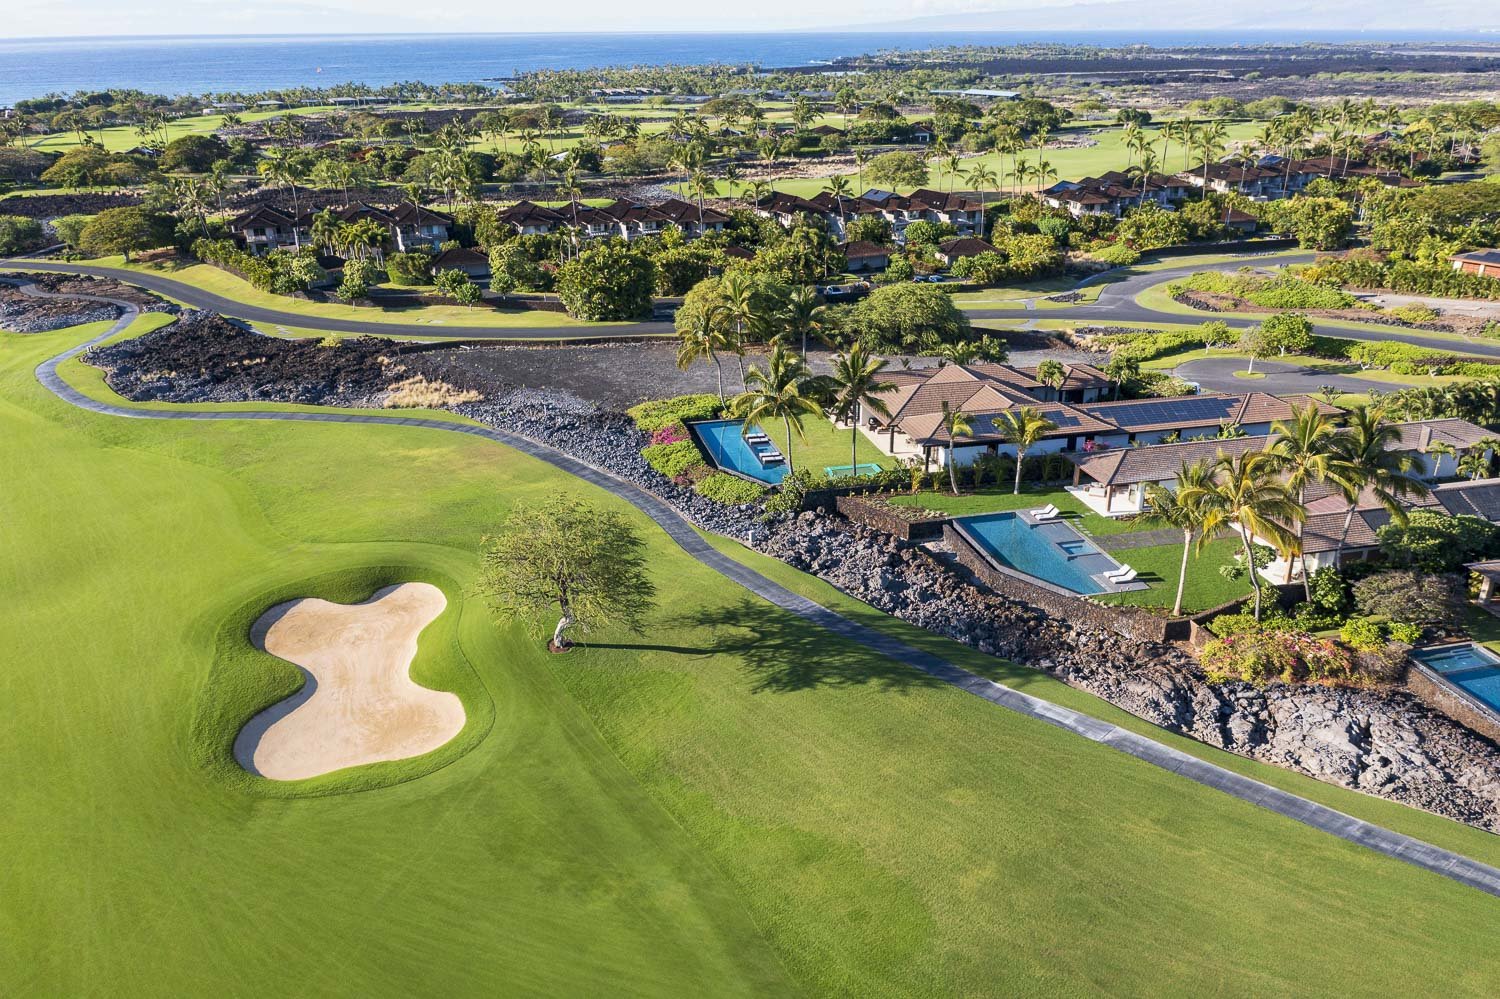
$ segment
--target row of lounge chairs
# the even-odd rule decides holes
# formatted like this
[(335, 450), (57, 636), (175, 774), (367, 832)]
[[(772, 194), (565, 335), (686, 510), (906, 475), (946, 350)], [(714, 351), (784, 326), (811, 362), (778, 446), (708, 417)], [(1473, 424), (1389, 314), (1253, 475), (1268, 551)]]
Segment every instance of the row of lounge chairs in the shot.
[(745, 434), (744, 439), (762, 466), (784, 463), (785, 458), (767, 435), (759, 430)]
[(1029, 514), (1034, 521), (1039, 522), (1044, 522), (1054, 520), (1058, 518), (1060, 514), (1060, 510), (1053, 504), (1049, 504), (1042, 508), (1030, 510)]
[(1115, 585), (1120, 585), (1132, 582), (1138, 577), (1138, 571), (1128, 565), (1123, 565), (1118, 569), (1103, 573), (1102, 577), (1108, 582)]

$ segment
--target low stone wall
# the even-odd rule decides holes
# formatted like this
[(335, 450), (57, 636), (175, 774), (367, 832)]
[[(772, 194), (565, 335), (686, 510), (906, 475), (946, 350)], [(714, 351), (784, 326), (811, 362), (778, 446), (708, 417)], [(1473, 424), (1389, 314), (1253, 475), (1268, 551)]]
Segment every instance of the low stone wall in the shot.
[(993, 562), (970, 543), (960, 530), (950, 522), (944, 522), (943, 538), (953, 550), (959, 562), (990, 589), (1003, 596), (1035, 607), (1076, 627), (1105, 629), (1134, 640), (1153, 643), (1182, 642), (1189, 639), (1192, 624), (1188, 619), (1159, 616), (1140, 609), (1109, 607)]
[(1493, 741), (1500, 745), (1500, 719), (1439, 678), (1426, 666), (1412, 659), (1407, 678), (1408, 691), (1429, 707)]
[(944, 527), (950, 521), (948, 517), (910, 519), (902, 516), (887, 505), (858, 495), (841, 495), (834, 498), (835, 508), (839, 514), (853, 521), (908, 541), (923, 541), (936, 540), (944, 536)]

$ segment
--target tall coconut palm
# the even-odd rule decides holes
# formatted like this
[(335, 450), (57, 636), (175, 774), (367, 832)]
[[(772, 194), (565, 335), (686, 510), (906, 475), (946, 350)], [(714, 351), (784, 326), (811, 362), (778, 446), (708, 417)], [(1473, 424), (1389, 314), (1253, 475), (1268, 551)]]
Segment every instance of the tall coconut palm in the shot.
[(1014, 445), (1017, 452), (1013, 495), (1019, 493), (1022, 468), (1027, 451), (1057, 428), (1056, 424), (1042, 415), (1036, 407), (1028, 407), (1003, 412), (996, 423), (1006, 441)]
[(960, 409), (953, 408), (947, 401), (943, 401), (940, 426), (946, 438), (946, 461), (951, 489), (955, 496), (959, 494), (954, 457), (955, 453), (954, 445), (956, 438), (972, 434), (972, 419)]
[(707, 360), (716, 367), (717, 393), (722, 407), (725, 403), (722, 364), (717, 352), (728, 347), (724, 323), (728, 311), (721, 304), (707, 307), (692, 325), (680, 333), (680, 341), (676, 362), (680, 370), (686, 371), (698, 360)]
[(1347, 411), (1345, 432), (1341, 437), (1342, 460), (1349, 465), (1347, 479), (1338, 486), (1347, 506), (1335, 555), (1335, 564), (1340, 565), (1353, 519), (1363, 494), (1368, 493), (1398, 524), (1406, 523), (1405, 500), (1422, 497), (1429, 492), (1428, 488), (1414, 473), (1418, 465), (1410, 454), (1398, 450), (1402, 436), (1399, 428), (1384, 421), (1382, 410), (1377, 407), (1356, 406)]
[(1154, 483), (1149, 485), (1146, 492), (1148, 507), (1135, 521), (1143, 526), (1176, 528), (1183, 533), (1183, 550), (1172, 616), (1181, 615), (1189, 556), (1195, 548), (1200, 552), (1212, 536), (1203, 529), (1211, 514), (1210, 498), (1214, 489), (1214, 472), (1211, 462), (1200, 461), (1184, 465), (1177, 473), (1172, 487)]
[(968, 171), (965, 177), (965, 182), (973, 189), (979, 193), (981, 207), (979, 236), (985, 237), (986, 195), (988, 190), (998, 185), (998, 180), (994, 171), (986, 164), (978, 163)]
[(1202, 171), (1203, 188), (1202, 195), (1206, 199), (1208, 192), (1208, 168), (1214, 157), (1222, 154), (1226, 146), (1228, 136), (1226, 128), (1221, 121), (1214, 120), (1206, 123), (1196, 129), (1193, 138), (1194, 147), (1203, 160)]
[(734, 334), (730, 347), (736, 355), (739, 367), (742, 390), (748, 387), (744, 362), (747, 330), (759, 328), (761, 317), (758, 310), (757, 293), (758, 289), (755, 279), (743, 270), (732, 270), (721, 279), (720, 286), (728, 319), (734, 326)]
[(1289, 554), (1297, 545), (1297, 538), (1287, 526), (1303, 520), (1304, 512), (1277, 473), (1277, 458), (1269, 452), (1251, 450), (1232, 457), (1221, 452), (1214, 464), (1215, 477), (1212, 492), (1203, 498), (1207, 509), (1201, 529), (1206, 533), (1228, 525), (1240, 535), (1245, 561), (1254, 592), (1254, 618), (1260, 621), (1262, 610), (1262, 592), (1259, 572), (1254, 563), (1252, 538), (1258, 537), (1270, 542), (1278, 551)]
[(890, 417), (890, 412), (881, 395), (894, 390), (894, 383), (879, 381), (878, 376), (889, 362), (883, 358), (869, 356), (861, 342), (856, 340), (846, 353), (834, 356), (832, 376), (837, 387), (834, 403), (834, 414), (837, 419), (849, 422), (851, 435), (851, 475), (857, 471), (858, 416), (863, 408), (883, 417)]
[[(1287, 487), (1295, 496), (1298, 507), (1305, 508), (1307, 486), (1316, 483), (1329, 483), (1341, 488), (1351, 482), (1352, 468), (1343, 456), (1341, 445), (1341, 430), (1331, 417), (1310, 400), (1304, 407), (1293, 407), (1291, 419), (1273, 422), (1271, 451), (1275, 454)], [(1311, 599), (1305, 554), (1302, 549), (1303, 522), (1299, 521), (1294, 527), (1305, 595)], [(1293, 571), (1292, 562), (1288, 558), (1284, 582), (1291, 583)]]
[(1448, 457), (1457, 460), (1458, 454), (1457, 450), (1452, 444), (1442, 441), (1432, 441), (1427, 445), (1426, 454), (1432, 458), (1431, 476), (1435, 479), (1441, 477), (1441, 470), (1443, 458)]
[(823, 190), (834, 198), (837, 206), (840, 234), (842, 234), (845, 226), (844, 200), (852, 197), (852, 190), (848, 178), (843, 176), (834, 176), (824, 185)]
[(821, 301), (814, 287), (806, 285), (795, 288), (789, 295), (783, 318), (787, 332), (801, 337), (801, 354), (806, 360), (808, 348), (808, 338), (811, 333), (819, 328), (826, 313), (826, 308)]
[(803, 417), (821, 413), (819, 405), (805, 393), (803, 384), (808, 376), (808, 370), (800, 357), (778, 340), (773, 342), (765, 371), (753, 365), (746, 378), (746, 389), (731, 402), (730, 411), (742, 419), (746, 428), (765, 420), (780, 419), (786, 429), (787, 450), (786, 457), (788, 473), (794, 471), (793, 439), (804, 437)]

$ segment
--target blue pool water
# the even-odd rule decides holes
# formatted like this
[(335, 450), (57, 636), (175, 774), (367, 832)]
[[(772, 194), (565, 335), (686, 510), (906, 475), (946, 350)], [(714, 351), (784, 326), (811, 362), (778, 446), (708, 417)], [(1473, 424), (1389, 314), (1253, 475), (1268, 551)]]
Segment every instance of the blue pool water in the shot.
[[(732, 470), (771, 485), (779, 484), (788, 472), (784, 461), (776, 464), (763, 464), (757, 456), (757, 451), (764, 450), (766, 446), (752, 447), (742, 436), (742, 420), (719, 420), (693, 423), (692, 427), (713, 463), (723, 469)], [(752, 432), (761, 429), (757, 426), (752, 428)]]
[(1484, 647), (1471, 643), (1437, 647), (1413, 651), (1413, 656), (1452, 684), (1500, 713), (1500, 658)]
[(1118, 569), (1120, 565), (1067, 523), (1060, 521), (1032, 524), (1012, 512), (958, 518), (954, 523), (989, 555), (1005, 566), (1080, 594), (1098, 594), (1110, 588), (1093, 578), (1101, 573)]

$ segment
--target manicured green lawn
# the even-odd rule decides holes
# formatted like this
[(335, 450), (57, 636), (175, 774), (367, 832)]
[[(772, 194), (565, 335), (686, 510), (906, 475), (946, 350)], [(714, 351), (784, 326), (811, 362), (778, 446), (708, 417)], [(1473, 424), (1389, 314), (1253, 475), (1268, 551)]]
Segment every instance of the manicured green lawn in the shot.
[[(954, 496), (950, 493), (925, 491), (914, 495), (896, 495), (889, 498), (893, 504), (923, 508), (955, 516), (963, 516), (1020, 509), (1035, 509), (1050, 503), (1062, 511), (1062, 517), (1087, 534), (1115, 536), (1150, 528), (1127, 519), (1102, 517), (1065, 490), (1050, 487), (1044, 489), (1024, 484), (1020, 495), (1012, 494), (1009, 487), (986, 486), (978, 491)], [(1182, 548), (1177, 544), (1112, 551), (1116, 560), (1136, 568), (1150, 589), (1097, 598), (1103, 601), (1170, 609), (1175, 598)], [(1238, 550), (1234, 542), (1226, 540), (1209, 543), (1202, 553), (1190, 556), (1187, 582), (1184, 594), (1184, 610), (1193, 611), (1219, 606), (1248, 592), (1248, 580), (1228, 581), (1217, 570), (1231, 560)]]
[[(791, 457), (795, 467), (808, 469), (821, 476), (827, 467), (848, 467), (851, 457), (851, 430), (836, 427), (827, 419), (815, 415), (805, 418), (802, 436), (793, 435)], [(858, 464), (874, 463), (884, 468), (895, 468), (900, 464), (897, 460), (880, 452), (863, 434), (858, 434)], [(788, 442), (786, 432), (782, 424), (775, 420), (762, 423), (763, 428), (784, 454), (788, 454)]]
[[(1321, 995), (1364, 991), (1375, 953), (1383, 992), (1488, 995), (1500, 963), (1487, 945), (1492, 899), (947, 688), (764, 605), (688, 558), (634, 510), (540, 463), (481, 440), (414, 429), (258, 422), (170, 423), (86, 415), (44, 394), (31, 375), (37, 362), (81, 337), (73, 331), (0, 339), (0, 432), (8, 473), (0, 504), (6, 539), (0, 621), (8, 646), (0, 771), (14, 775), (0, 819), (3, 843), (0, 986), (6, 994), (694, 994), (929, 995), (1214, 992)], [(285, 691), (285, 667), (247, 649), (243, 627), (271, 602), (302, 594), (357, 600), (377, 584), (416, 577), (440, 583), (451, 607), (422, 640), (414, 675), (463, 697), (472, 722), (455, 744), (413, 764), (383, 764), (302, 787), (268, 787), (225, 767), (225, 743), (256, 700)], [(472, 594), (478, 537), (509, 509), (567, 491), (625, 513), (646, 537), (660, 602), (643, 635), (599, 630), (573, 655), (552, 657), (518, 627), (498, 624)], [(1047, 696), (1144, 730), (1150, 727), (1057, 682), (903, 626), (782, 565), (739, 555), (845, 611)], [(1496, 836), (1227, 756), (1225, 762), (1490, 861), (1500, 860)]]

